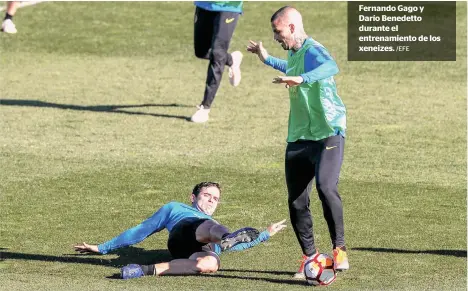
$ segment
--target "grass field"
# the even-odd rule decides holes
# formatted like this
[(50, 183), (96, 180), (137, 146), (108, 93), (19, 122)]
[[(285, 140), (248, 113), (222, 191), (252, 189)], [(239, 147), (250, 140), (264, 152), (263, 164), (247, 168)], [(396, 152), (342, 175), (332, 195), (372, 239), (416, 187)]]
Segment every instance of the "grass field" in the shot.
[[(246, 225), (263, 228), (288, 216), (283, 164), (289, 102), (284, 88), (270, 83), (278, 73), (261, 64), (254, 55), (245, 55), (243, 66), (243, 82), (235, 89), (224, 78), (207, 125), (198, 125), (186, 121), (202, 98), (207, 62), (193, 56), (193, 5), (189, 2), (69, 2), (47, 2), (19, 10), (15, 18), (18, 34), (0, 36), (0, 290), (307, 290), (304, 281), (291, 280), (301, 254), (291, 226), (264, 244), (244, 252), (223, 255), (221, 269), (216, 275), (192, 277), (162, 277), (125, 281), (113, 279), (121, 266), (130, 263), (148, 263), (170, 259), (166, 249), (167, 231), (154, 235), (142, 243), (106, 256), (76, 255), (71, 247), (77, 242), (100, 243), (147, 218), (160, 206), (172, 200), (186, 201), (194, 184), (204, 180), (218, 180), (223, 186), (222, 203), (214, 217), (233, 229)], [(302, 2), (293, 4), (303, 13), (306, 30), (330, 50), (341, 70), (336, 79), (339, 93), (348, 108), (348, 134), (340, 184), (345, 210), (345, 226), (351, 269), (338, 275), (337, 281), (328, 288), (335, 290), (466, 290), (467, 267), (466, 188), (466, 105), (467, 99), (466, 2), (457, 2), (457, 62), (347, 62), (346, 2)], [(285, 57), (285, 53), (272, 39), (269, 18), (283, 4), (276, 2), (247, 2), (230, 49), (244, 49), (249, 39), (261, 40), (272, 55)], [(319, 201), (314, 189), (310, 205), (315, 218), (316, 241), (321, 252), (332, 252)]]

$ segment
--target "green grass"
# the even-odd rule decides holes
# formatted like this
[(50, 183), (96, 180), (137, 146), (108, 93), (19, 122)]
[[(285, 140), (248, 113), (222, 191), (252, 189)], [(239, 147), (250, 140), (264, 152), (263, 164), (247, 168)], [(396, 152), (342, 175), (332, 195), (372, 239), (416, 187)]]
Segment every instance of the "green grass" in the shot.
[[(170, 200), (187, 201), (192, 185), (203, 180), (216, 180), (223, 184), (222, 201), (215, 218), (234, 229), (246, 225), (263, 228), (271, 223), (288, 217), (283, 164), (289, 103), (285, 89), (270, 83), (276, 72), (262, 65), (255, 56), (245, 55), (243, 66), (243, 80), (239, 88), (232, 88), (224, 78), (213, 107), (210, 121), (203, 126), (186, 122), (202, 98), (207, 62), (193, 56), (193, 5), (188, 2), (97, 2), (49, 2), (19, 10), (15, 18), (19, 33), (15, 35), (0, 34), (0, 252), (0, 290), (201, 290), (304, 290), (309, 287), (290, 278), (298, 266), (300, 251), (291, 226), (264, 244), (245, 252), (222, 255), (221, 271), (210, 276), (146, 278), (125, 282), (111, 278), (122, 265), (132, 262), (146, 263), (169, 259), (166, 249), (167, 232), (160, 233), (135, 246), (104, 256), (74, 255), (71, 245), (78, 242), (99, 243), (138, 223)], [(457, 2), (457, 62), (347, 62), (346, 2), (303, 2), (294, 3), (304, 15), (306, 30), (329, 49), (339, 65), (338, 90), (348, 109), (348, 133), (340, 189), (344, 204), (346, 237), (350, 253), (351, 270), (338, 275), (337, 281), (328, 288), (339, 290), (466, 290), (466, 96), (466, 3)], [(285, 53), (272, 39), (269, 17), (282, 4), (273, 2), (247, 2), (230, 49), (243, 49), (250, 39), (261, 40), (272, 55), (285, 57)], [(329, 237), (315, 190), (311, 200), (317, 245), (322, 252), (330, 252)]]

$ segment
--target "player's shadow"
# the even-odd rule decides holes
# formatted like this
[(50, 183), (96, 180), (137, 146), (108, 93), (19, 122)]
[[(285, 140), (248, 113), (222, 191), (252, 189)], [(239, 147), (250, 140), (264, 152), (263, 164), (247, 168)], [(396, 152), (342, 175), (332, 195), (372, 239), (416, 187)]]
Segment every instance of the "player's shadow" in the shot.
[(40, 107), (60, 109), (70, 110), (87, 111), (98, 112), (113, 113), (133, 115), (144, 115), (157, 117), (170, 118), (180, 119), (189, 121), (189, 117), (185, 116), (173, 115), (166, 114), (152, 113), (137, 111), (123, 110), (129, 108), (154, 107), (193, 107), (191, 106), (176, 103), (166, 104), (153, 104), (153, 103), (133, 105), (103, 105), (87, 106), (67, 104), (61, 104), (41, 101), (39, 100), (28, 100), (6, 99), (0, 99), (0, 105), (5, 106), (13, 106), (36, 107)]
[[(222, 269), (216, 273), (212, 274), (201, 274), (185, 275), (187, 274), (181, 275), (170, 275), (175, 277), (179, 276), (183, 276), (185, 277), (189, 276), (206, 277), (212, 278), (231, 279), (236, 279), (247, 280), (267, 282), (273, 283), (293, 285), (307, 286), (306, 280), (290, 279), (270, 278), (260, 277), (246, 276), (236, 275), (232, 275), (222, 274), (228, 270), (225, 270)], [(260, 271), (244, 270), (233, 270), (236, 272), (242, 272), (249, 273), (254, 272), (258, 273)], [(117, 274), (113, 276), (107, 278), (115, 279), (119, 276)], [(268, 270), (264, 273), (270, 273)]]
[(0, 260), (7, 260), (12, 259), (16, 260), (41, 261), (71, 263), (98, 265), (102, 265), (112, 267), (121, 267), (125, 265), (133, 263), (138, 264), (152, 264), (170, 261), (172, 258), (168, 250), (145, 250), (141, 248), (133, 247), (127, 247), (108, 253), (118, 255), (118, 258), (108, 258), (95, 254), (82, 254), (76, 253), (68, 254), (64, 254), (60, 256), (39, 254), (20, 253), (5, 251), (5, 248), (0, 248)]
[[(139, 264), (155, 264), (172, 260), (172, 258), (168, 250), (164, 249), (156, 250), (145, 250), (141, 248), (133, 247), (126, 247), (128, 248), (119, 249), (110, 253), (118, 255), (118, 258), (106, 258), (100, 255), (92, 254), (78, 254), (80, 253), (65, 254), (60, 256), (39, 254), (34, 254), (11, 252), (4, 248), (0, 248), (0, 261), (13, 260), (41, 261), (52, 262), (72, 263), (98, 265), (119, 268), (130, 263)], [(304, 286), (307, 283), (303, 280), (256, 277), (251, 276), (233, 275), (223, 273), (230, 272), (253, 274), (252, 273), (293, 276), (294, 272), (280, 271), (251, 270), (229, 269), (221, 269), (218, 273), (212, 274), (194, 274), (193, 276), (204, 276), (212, 278), (218, 278), (237, 279), (268, 282), (281, 284), (298, 285)], [(120, 274), (117, 273), (106, 278), (110, 279), (120, 279)], [(172, 275), (175, 276), (190, 276), (192, 275)]]
[(248, 269), (250, 270), (238, 269), (221, 269), (221, 271), (226, 272), (236, 272), (255, 273), (268, 274), (279, 275), (283, 275), (292, 276), (296, 273), (291, 271), (286, 271), (268, 270), (254, 270)]
[(402, 253), (423, 254), (427, 254), (442, 255), (446, 256), (463, 257), (467, 257), (467, 250), (407, 250), (403, 249), (387, 248), (380, 248), (354, 247), (356, 248), (352, 248), (352, 250), (363, 251), (382, 252), (389, 253)]
[[(211, 274), (192, 274), (176, 275), (178, 274), (170, 275), (165, 275), (174, 277), (183, 276), (204, 276), (212, 278), (219, 278), (238, 279), (260, 281), (264, 281), (268, 282), (285, 284), (298, 285), (306, 285), (305, 280), (287, 279), (281, 279), (269, 278), (246, 276), (239, 275), (235, 275), (223, 274), (231, 272), (238, 273), (245, 273), (250, 274), (254, 273), (261, 274), (267, 274), (281, 276), (286, 276), (291, 277), (296, 273), (289, 271), (265, 270), (239, 269), (225, 269), (221, 268), (217, 273)], [(109, 279), (121, 279), (119, 272), (107, 277)]]

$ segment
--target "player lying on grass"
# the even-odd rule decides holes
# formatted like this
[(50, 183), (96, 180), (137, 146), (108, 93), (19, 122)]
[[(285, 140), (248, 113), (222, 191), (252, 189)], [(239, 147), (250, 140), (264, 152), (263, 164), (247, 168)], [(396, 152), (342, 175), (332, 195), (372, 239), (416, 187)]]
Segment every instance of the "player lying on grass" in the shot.
[(254, 246), (268, 239), (286, 226), (283, 221), (270, 225), (267, 230), (260, 233), (254, 228), (246, 227), (230, 233), (226, 227), (220, 224), (211, 217), (217, 207), (220, 197), (220, 187), (218, 183), (210, 182), (202, 182), (195, 186), (190, 197), (192, 206), (177, 202), (171, 202), (166, 204), (150, 217), (138, 225), (125, 231), (111, 240), (98, 245), (91, 245), (84, 242), (75, 246), (75, 250), (82, 253), (91, 252), (105, 254), (115, 249), (132, 245), (140, 242), (149, 236), (166, 228), (169, 232), (167, 246), (174, 260), (167, 262), (149, 265), (142, 265), (132, 264), (125, 266), (120, 270), (123, 279), (136, 278), (147, 275), (172, 275), (206, 273), (216, 272), (220, 265), (219, 255), (223, 251), (240, 251)]

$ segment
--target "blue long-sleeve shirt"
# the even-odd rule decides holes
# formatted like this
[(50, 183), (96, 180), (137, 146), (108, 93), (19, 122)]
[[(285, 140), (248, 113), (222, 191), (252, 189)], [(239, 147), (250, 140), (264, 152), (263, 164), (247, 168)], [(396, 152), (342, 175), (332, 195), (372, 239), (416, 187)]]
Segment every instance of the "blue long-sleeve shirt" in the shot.
[[(319, 43), (312, 39), (315, 44), (308, 49), (305, 54), (304, 59), (304, 73), (300, 75), (303, 79), (305, 83), (313, 83), (319, 80), (325, 79), (338, 73), (339, 71), (336, 63), (325, 48)], [(288, 73), (288, 65), (287, 61), (276, 57), (268, 56), (264, 63), (286, 74)]]
[[(98, 245), (98, 249), (100, 253), (105, 254), (115, 249), (135, 244), (140, 242), (149, 236), (166, 228), (170, 232), (177, 223), (184, 219), (190, 218), (211, 219), (213, 218), (197, 209), (182, 203), (176, 202), (170, 202), (161, 207), (159, 210), (150, 217), (138, 225), (127, 230), (110, 240)], [(243, 250), (254, 246), (259, 243), (269, 239), (269, 233), (264, 230), (257, 239), (249, 243), (241, 243), (230, 249), (230, 251)], [(221, 248), (219, 245), (215, 245), (215, 252), (219, 255), (221, 252)]]

